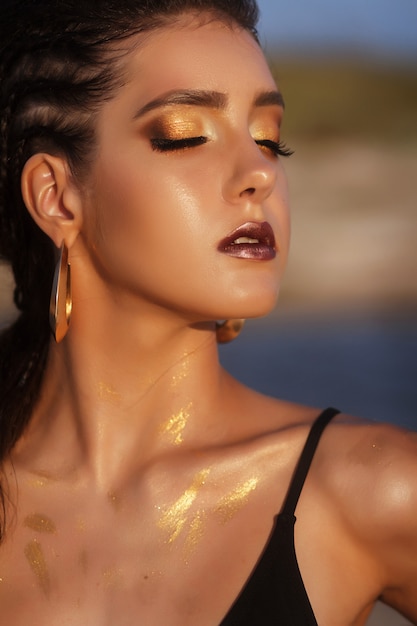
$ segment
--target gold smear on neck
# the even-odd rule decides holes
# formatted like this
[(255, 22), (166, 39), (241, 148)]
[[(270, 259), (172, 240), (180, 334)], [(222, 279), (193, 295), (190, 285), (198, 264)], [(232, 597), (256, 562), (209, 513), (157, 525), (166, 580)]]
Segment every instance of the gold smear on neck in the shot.
[(192, 407), (191, 401), (188, 405), (172, 415), (166, 422), (161, 425), (160, 430), (161, 434), (165, 434), (169, 437), (173, 444), (180, 445), (183, 441), (183, 433), (185, 429), (190, 416), (190, 410)]
[(44, 515), (38, 514), (33, 514), (27, 516), (24, 520), (24, 526), (25, 526), (39, 533), (43, 533), (56, 534), (56, 527), (54, 523), (51, 519)]
[(162, 516), (158, 523), (158, 527), (167, 532), (168, 536), (167, 542), (170, 544), (174, 542), (183, 529), (187, 521), (187, 514), (196, 499), (199, 492), (204, 485), (206, 479), (210, 472), (208, 468), (196, 474), (191, 485), (176, 502), (169, 507)]
[(48, 596), (50, 591), (50, 579), (48, 570), (41, 546), (36, 540), (33, 540), (27, 544), (24, 550), (24, 553), (31, 569), (35, 576), (40, 587), (46, 596)]
[(229, 493), (221, 498), (215, 509), (215, 513), (219, 516), (222, 523), (224, 524), (231, 520), (249, 500), (249, 494), (255, 490), (259, 481), (257, 478), (252, 478), (238, 486)]
[(188, 377), (190, 369), (190, 365), (188, 357), (188, 354), (186, 354), (183, 361), (178, 365), (176, 373), (172, 376), (171, 381), (171, 388), (174, 389), (185, 379)]
[(121, 399), (121, 394), (115, 390), (112, 386), (107, 384), (103, 382), (98, 382), (98, 393), (99, 399), (115, 404), (119, 403)]

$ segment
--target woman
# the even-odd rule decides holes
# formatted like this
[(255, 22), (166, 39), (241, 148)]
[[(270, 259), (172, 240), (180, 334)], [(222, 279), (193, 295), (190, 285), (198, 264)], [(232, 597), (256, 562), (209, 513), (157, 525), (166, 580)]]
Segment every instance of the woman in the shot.
[[(251, 624), (362, 625), (378, 596), (417, 622), (416, 437), (390, 427), (361, 422), (328, 410), (316, 422), (319, 410), (260, 396), (232, 379), (219, 367), (216, 340), (229, 339), (236, 319), (266, 315), (275, 303), (288, 252), (289, 226), (287, 191), (281, 158), (289, 154), (279, 137), (284, 104), (256, 40), (256, 7), (251, 0), (97, 0), (79, 4), (76, 0), (16, 0), (2, 9), (1, 18), (1, 253), (13, 266), (20, 319), (3, 334), (1, 343), (2, 515), (3, 544), (0, 551), (0, 596), (2, 624), (176, 625)], [(295, 478), (294, 471), (310, 431), (310, 439)], [(53, 339), (48, 328), (49, 295), (52, 282), (51, 321)], [(292, 548), (295, 509), (295, 556)]]

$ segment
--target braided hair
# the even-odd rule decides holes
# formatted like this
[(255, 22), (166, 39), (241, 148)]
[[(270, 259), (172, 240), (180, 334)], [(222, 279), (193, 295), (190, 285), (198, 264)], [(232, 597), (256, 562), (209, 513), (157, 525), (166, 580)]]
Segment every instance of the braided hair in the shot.
[[(173, 23), (178, 16), (187, 11), (239, 25), (257, 38), (256, 27), (258, 12), (255, 0), (82, 0), (2, 0), (0, 11), (0, 260), (11, 265), (15, 281), (14, 302), (20, 314), (16, 321), (0, 334), (0, 465), (20, 437), (29, 421), (39, 395), (46, 364), (50, 339), (48, 323), (49, 298), (54, 268), (54, 248), (52, 242), (37, 226), (24, 206), (20, 186), (22, 169), (29, 157), (41, 151), (65, 157), (76, 180), (80, 181), (94, 157), (95, 140), (94, 121), (102, 103), (110, 98), (122, 81), (123, 55), (127, 47), (122, 45), (131, 36)], [(0, 541), (3, 535), (5, 520), (5, 492), (0, 485)]]

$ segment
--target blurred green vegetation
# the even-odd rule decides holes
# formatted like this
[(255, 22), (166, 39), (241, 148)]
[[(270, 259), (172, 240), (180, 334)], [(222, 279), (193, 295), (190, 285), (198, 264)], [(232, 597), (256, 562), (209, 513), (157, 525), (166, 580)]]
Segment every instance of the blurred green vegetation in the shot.
[(271, 62), (272, 71), (284, 95), (286, 106), (284, 129), (284, 139), (326, 140), (333, 139), (356, 139), (417, 145), (417, 67), (398, 67), (375, 65), (359, 61), (337, 60), (328, 60), (294, 61), (285, 59)]

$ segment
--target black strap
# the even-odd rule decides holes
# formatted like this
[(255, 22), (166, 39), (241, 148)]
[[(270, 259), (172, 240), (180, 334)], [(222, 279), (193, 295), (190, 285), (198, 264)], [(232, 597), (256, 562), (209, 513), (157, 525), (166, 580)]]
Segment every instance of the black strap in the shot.
[(289, 515), (294, 515), (297, 504), (312, 461), (322, 434), (328, 424), (340, 411), (333, 408), (326, 408), (318, 417), (313, 424), (309, 433), (298, 462), (292, 479), (280, 514)]

